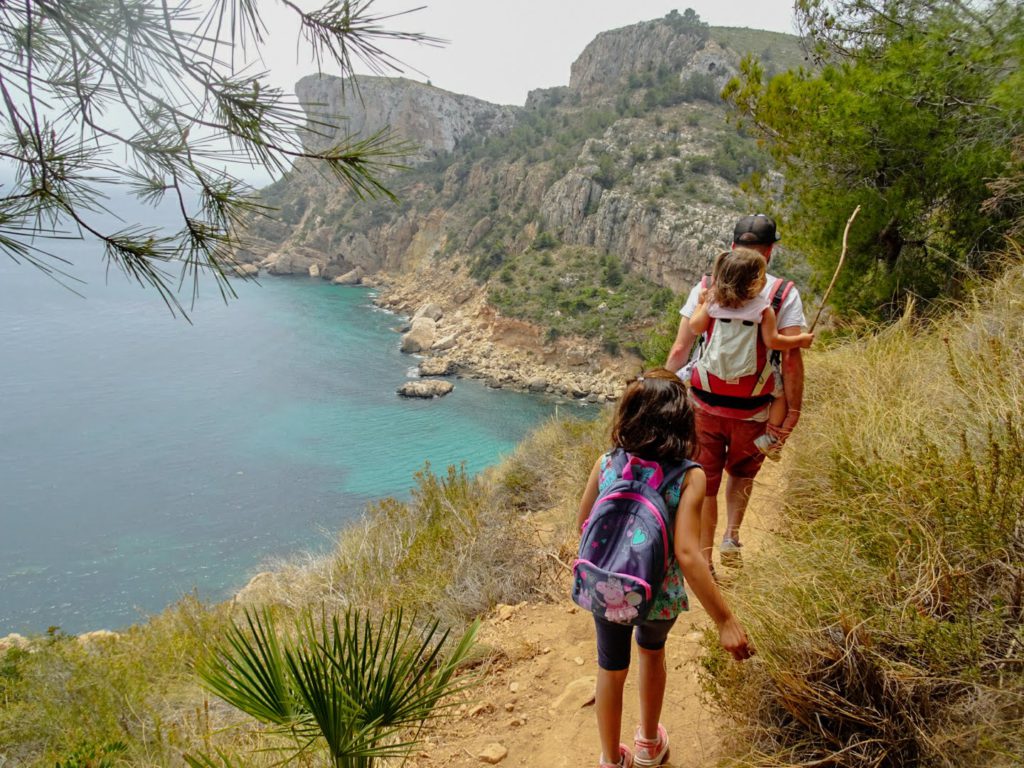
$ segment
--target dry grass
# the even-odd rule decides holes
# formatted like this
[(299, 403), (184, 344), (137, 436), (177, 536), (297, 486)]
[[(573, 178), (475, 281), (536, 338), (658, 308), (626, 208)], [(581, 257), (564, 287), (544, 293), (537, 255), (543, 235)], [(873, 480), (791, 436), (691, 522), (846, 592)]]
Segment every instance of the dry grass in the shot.
[(1024, 749), (1024, 315), (1024, 269), (1018, 260), (999, 281), (978, 291), (974, 301), (929, 324), (909, 319), (810, 358), (804, 420), (791, 446), (783, 517), (788, 525), (773, 552), (746, 569), (733, 597), (760, 651), (754, 662), (738, 669), (715, 654), (706, 661), (708, 693), (744, 726), (737, 735), (734, 764), (768, 766), (1019, 766)]
[(294, 609), (313, 604), (402, 607), (438, 617), (456, 626), (490, 610), (496, 604), (551, 597), (556, 573), (572, 535), (571, 524), (578, 499), (594, 459), (604, 448), (608, 422), (551, 419), (532, 433), (507, 460), (476, 478), (453, 466), (443, 474), (434, 473), (429, 466), (417, 474), (410, 502), (387, 499), (369, 506), (361, 521), (341, 532), (335, 552), (327, 556), (279, 565), (267, 594), (268, 601)]

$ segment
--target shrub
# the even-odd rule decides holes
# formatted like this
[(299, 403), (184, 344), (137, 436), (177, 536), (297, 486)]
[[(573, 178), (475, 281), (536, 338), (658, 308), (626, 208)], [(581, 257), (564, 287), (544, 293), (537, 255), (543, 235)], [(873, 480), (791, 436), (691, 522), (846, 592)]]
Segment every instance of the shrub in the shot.
[(690, 172), (701, 175), (706, 174), (711, 170), (712, 166), (711, 159), (705, 156), (696, 156), (689, 159), (688, 164), (688, 168)]
[(610, 154), (602, 154), (598, 159), (598, 171), (593, 177), (595, 182), (605, 189), (610, 189), (614, 187), (619, 177), (619, 172), (614, 159)]
[(716, 78), (712, 75), (702, 72), (692, 72), (680, 85), (681, 100), (688, 101), (704, 100), (713, 103), (721, 102), (720, 89)]
[(558, 245), (558, 241), (552, 233), (546, 231), (542, 231), (537, 234), (532, 243), (531, 246), (534, 250), (543, 251), (554, 247)]

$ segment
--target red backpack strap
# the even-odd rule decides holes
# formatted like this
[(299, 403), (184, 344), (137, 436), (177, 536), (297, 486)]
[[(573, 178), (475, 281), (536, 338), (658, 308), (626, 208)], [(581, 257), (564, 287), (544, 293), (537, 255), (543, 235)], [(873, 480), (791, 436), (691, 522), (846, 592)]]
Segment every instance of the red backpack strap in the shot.
[(772, 297), (770, 304), (774, 312), (778, 314), (782, 305), (789, 294), (794, 287), (793, 281), (788, 281), (782, 278), (777, 278), (773, 284), (771, 293)]

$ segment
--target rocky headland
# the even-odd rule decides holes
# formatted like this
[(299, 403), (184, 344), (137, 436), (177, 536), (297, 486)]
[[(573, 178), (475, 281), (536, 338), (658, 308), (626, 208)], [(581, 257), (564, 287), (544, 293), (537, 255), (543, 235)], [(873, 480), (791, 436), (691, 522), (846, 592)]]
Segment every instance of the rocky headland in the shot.
[(599, 403), (616, 399), (628, 378), (639, 371), (640, 361), (603, 354), (596, 344), (580, 339), (545, 341), (542, 330), (531, 324), (502, 316), (488, 304), (484, 295), (469, 277), (449, 274), (424, 274), (383, 275), (376, 284), (380, 292), (375, 300), (379, 306), (412, 319), (402, 329), (402, 350), (420, 356), (419, 370), (420, 376), (460, 376), (485, 380), (488, 386), (557, 395)]
[[(355, 83), (324, 75), (305, 77), (295, 87), (311, 123), (303, 138), (309, 147), (322, 147), (350, 136), (363, 139), (385, 129), (415, 146), (404, 171), (385, 174), (383, 179), (400, 200), (365, 200), (306, 160), (261, 194), (278, 215), (252, 222), (238, 260), (240, 273), (305, 274), (339, 284), (374, 286), (381, 306), (413, 319), (403, 338), (403, 351), (422, 356), (421, 375), (476, 376), (494, 385), (600, 401), (612, 399), (640, 368), (639, 343), (701, 273), (726, 241), (739, 204), (737, 181), (759, 163), (754, 146), (727, 123), (718, 92), (737, 69), (742, 52), (724, 43), (730, 37), (675, 12), (667, 17), (600, 34), (573, 63), (568, 85), (532, 91), (523, 107), (498, 105), (401, 78), (357, 77)], [(421, 310), (433, 304), (439, 316), (425, 318)], [(765, 46), (791, 45), (776, 35)]]

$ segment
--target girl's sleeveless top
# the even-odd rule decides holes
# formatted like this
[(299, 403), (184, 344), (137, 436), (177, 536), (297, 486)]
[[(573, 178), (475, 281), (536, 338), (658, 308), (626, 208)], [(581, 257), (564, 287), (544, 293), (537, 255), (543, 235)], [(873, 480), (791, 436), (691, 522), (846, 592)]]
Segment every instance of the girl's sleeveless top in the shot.
[[(685, 590), (683, 575), (674, 555), (670, 553), (670, 557), (666, 575), (652, 605), (648, 620), (666, 620), (675, 618), (681, 613), (689, 610), (688, 598)], [(598, 486), (600, 496), (618, 478), (610, 462), (611, 452), (607, 452), (601, 458)], [(685, 472), (678, 481), (665, 490), (663, 497), (674, 522), (675, 512), (679, 503), (682, 485), (685, 479)], [(642, 475), (636, 479), (646, 480), (646, 476)]]

